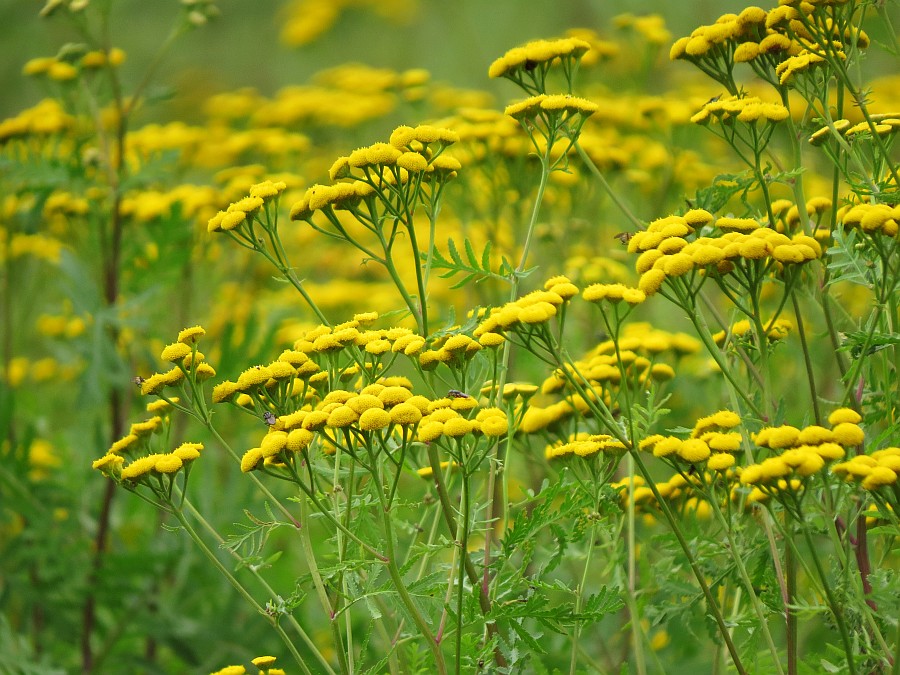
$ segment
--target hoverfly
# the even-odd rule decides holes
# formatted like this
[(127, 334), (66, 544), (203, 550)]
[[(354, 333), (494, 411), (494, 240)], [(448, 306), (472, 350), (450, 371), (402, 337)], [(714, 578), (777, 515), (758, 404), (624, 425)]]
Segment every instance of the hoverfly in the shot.
[(448, 391), (447, 396), (449, 398), (461, 399), (466, 398), (471, 398), (469, 395), (459, 390), (452, 389)]

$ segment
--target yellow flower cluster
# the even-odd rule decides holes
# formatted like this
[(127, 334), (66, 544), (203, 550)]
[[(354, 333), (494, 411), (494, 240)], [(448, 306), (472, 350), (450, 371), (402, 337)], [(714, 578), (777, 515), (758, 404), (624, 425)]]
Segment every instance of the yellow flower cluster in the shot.
[(900, 471), (900, 447), (888, 447), (871, 453), (867, 455), (856, 455), (847, 461), (836, 464), (832, 467), (832, 472), (848, 481), (859, 481), (864, 489), (872, 491), (883, 487), (895, 485)]
[(230, 204), (225, 211), (220, 211), (208, 221), (207, 228), (210, 233), (223, 231), (224, 232), (235, 230), (246, 224), (251, 223), (255, 214), (269, 202), (277, 199), (287, 186), (285, 182), (267, 180), (251, 186), (248, 195), (237, 201)]
[(108, 66), (117, 67), (124, 63), (126, 56), (125, 52), (119, 48), (113, 48), (107, 51), (96, 50), (83, 53), (78, 60), (60, 59), (56, 57), (40, 57), (29, 60), (23, 67), (22, 73), (27, 76), (44, 76), (52, 80), (65, 81), (75, 79), (79, 73), (79, 67), (84, 70), (95, 70)]
[(285, 350), (276, 361), (266, 365), (256, 365), (244, 370), (236, 381), (225, 380), (214, 386), (212, 394), (212, 403), (233, 402), (242, 407), (251, 407), (255, 399), (266, 407), (270, 404), (280, 403), (286, 397), (304, 396), (309, 386), (314, 383), (327, 379), (327, 372), (321, 371), (319, 367), (306, 353), (296, 350)]
[(530, 42), (520, 47), (513, 48), (492, 63), (489, 68), (488, 73), (491, 78), (505, 77), (513, 79), (520, 77), (524, 72), (528, 73), (540, 68), (545, 69), (555, 63), (565, 61), (576, 62), (586, 53), (590, 50), (591, 46), (587, 41), (573, 37), (554, 40), (539, 40)]
[[(727, 483), (733, 483), (734, 472), (727, 471), (713, 474), (708, 473), (688, 475), (681, 473), (674, 474), (668, 481), (653, 482), (659, 494), (670, 505), (677, 506), (683, 515), (692, 514), (699, 519), (708, 519), (711, 514), (711, 506), (704, 496), (699, 493), (698, 487), (702, 484), (708, 484), (719, 478), (724, 478)], [(653, 515), (658, 505), (652, 489), (639, 474), (610, 484), (613, 489), (619, 491), (622, 508), (626, 508), (630, 500), (636, 508), (644, 512), (644, 521), (649, 524), (655, 522)]]
[(627, 448), (622, 442), (606, 434), (591, 434), (584, 432), (570, 435), (565, 441), (559, 441), (545, 448), (545, 457), (550, 460), (573, 455), (584, 458), (592, 457), (600, 453), (614, 457), (623, 455)]
[[(636, 261), (636, 271), (641, 275), (638, 287), (648, 295), (656, 293), (666, 279), (681, 276), (713, 266), (719, 274), (729, 274), (736, 265), (746, 261), (760, 261), (787, 264), (801, 264), (822, 256), (822, 247), (815, 238), (800, 233), (791, 238), (768, 227), (761, 227), (751, 219), (724, 218), (714, 222), (713, 216), (705, 210), (694, 209), (681, 216), (670, 216), (653, 221), (646, 230), (635, 234), (629, 242), (627, 251), (641, 254)], [(698, 237), (691, 241), (685, 239), (699, 227), (706, 225), (718, 225), (720, 221), (726, 233), (719, 237)], [(745, 233), (738, 230), (751, 230)]]
[(649, 44), (660, 46), (668, 43), (671, 39), (671, 34), (665, 25), (664, 17), (659, 14), (652, 14), (636, 15), (629, 13), (625, 13), (614, 16), (613, 22), (617, 28), (633, 31), (642, 37)]
[[(800, 209), (790, 199), (779, 199), (772, 201), (770, 208), (775, 219), (773, 227), (776, 231), (784, 233), (798, 230), (803, 224)], [(830, 224), (824, 215), (832, 206), (832, 200), (826, 197), (819, 196), (808, 199), (805, 205), (806, 216), (811, 220), (811, 227), (815, 228), (813, 234), (816, 239), (822, 241), (830, 240), (831, 235)]]
[[(716, 333), (712, 336), (714, 342), (721, 347), (729, 335), (733, 338), (744, 338), (752, 335), (751, 330), (752, 326), (749, 320), (741, 320), (732, 324), (727, 331), (723, 330)], [(792, 321), (782, 318), (767, 322), (764, 327), (768, 341), (776, 341), (785, 339), (794, 327)]]
[(315, 406), (309, 405), (290, 413), (277, 417), (259, 446), (248, 450), (242, 458), (241, 468), (245, 473), (264, 466), (278, 466), (293, 461), (294, 453), (304, 453), (315, 439), (315, 432), (323, 433), (322, 446), (326, 448), (338, 442), (337, 430), (363, 435), (376, 434), (383, 439), (395, 434), (406, 441), (414, 438), (423, 443), (436, 442), (443, 437), (457, 439), (467, 435), (497, 437), (506, 435), (509, 423), (505, 412), (498, 408), (482, 408), (473, 417), (465, 415), (479, 406), (473, 397), (456, 395), (434, 400), (412, 393), (410, 384), (407, 380), (401, 384), (378, 382), (363, 387), (358, 393), (339, 389), (330, 390)]
[(0, 260), (8, 260), (27, 256), (53, 264), (59, 264), (62, 252), (65, 248), (65, 244), (57, 238), (38, 233), (33, 234), (15, 233), (7, 241), (5, 228), (0, 227)]
[(427, 125), (415, 127), (401, 126), (394, 130), (388, 143), (381, 142), (357, 149), (349, 155), (338, 158), (329, 170), (332, 185), (315, 185), (309, 188), (301, 199), (291, 207), (290, 220), (309, 220), (316, 211), (353, 208), (363, 200), (378, 197), (389, 204), (401, 186), (409, 184), (416, 186), (421, 180), (439, 182), (456, 177), (456, 173), (461, 167), (459, 160), (443, 152), (445, 148), (459, 141), (459, 134), (449, 129)]
[(139, 482), (146, 476), (163, 474), (172, 475), (176, 473), (199, 457), (203, 444), (186, 442), (182, 444), (170, 453), (156, 453), (135, 459), (119, 471), (123, 458), (119, 455), (110, 453), (95, 461), (92, 466), (109, 475), (116, 476), (122, 481)]
[(798, 492), (802, 489), (805, 479), (823, 470), (827, 463), (842, 459), (846, 453), (846, 448), (863, 444), (865, 434), (858, 424), (861, 419), (858, 413), (849, 408), (841, 408), (832, 412), (828, 419), (831, 428), (811, 425), (801, 429), (790, 425), (764, 428), (752, 437), (756, 445), (779, 453), (760, 462), (743, 468), (740, 474), (740, 483), (753, 488), (748, 496), (748, 502), (753, 503), (765, 500), (787, 490)]
[(696, 114), (691, 117), (691, 122), (697, 124), (707, 124), (714, 120), (724, 124), (731, 124), (734, 120), (747, 124), (755, 124), (760, 121), (771, 124), (783, 121), (789, 117), (789, 112), (786, 107), (778, 103), (765, 102), (757, 97), (744, 95), (723, 97), (709, 101)]
[(542, 93), (507, 106), (503, 113), (517, 120), (532, 119), (540, 115), (544, 117), (552, 115), (564, 117), (578, 115), (587, 118), (600, 108), (597, 104), (589, 100), (567, 94), (560, 94), (550, 95)]
[(176, 342), (165, 347), (161, 353), (160, 360), (175, 364), (172, 368), (165, 372), (156, 373), (145, 379), (140, 380), (141, 394), (146, 395), (160, 395), (164, 388), (177, 385), (185, 381), (189, 377), (198, 382), (203, 382), (215, 376), (217, 372), (210, 364), (206, 363), (204, 354), (196, 349), (197, 340), (205, 334), (205, 330), (199, 325), (182, 330), (179, 334)]
[[(310, 396), (310, 388), (321, 389), (327, 385), (331, 374), (340, 382), (350, 382), (365, 372), (369, 382), (386, 364), (390, 365), (399, 354), (411, 358), (414, 366), (424, 371), (432, 370), (442, 364), (454, 365), (466, 362), (483, 348), (482, 344), (464, 333), (447, 334), (426, 344), (426, 339), (408, 328), (368, 329), (363, 326), (376, 320), (378, 315), (373, 312), (358, 315), (353, 320), (333, 326), (321, 325), (306, 331), (294, 343), (292, 349), (286, 350), (274, 362), (245, 369), (236, 382), (226, 380), (213, 387), (213, 403), (233, 402), (242, 407), (253, 407), (254, 401), (264, 410), (273, 407), (279, 411), (290, 398)], [(338, 365), (334, 358), (343, 353), (347, 360)], [(399, 382), (408, 383), (407, 378), (399, 378)]]
[(546, 282), (543, 290), (534, 291), (502, 306), (492, 308), (472, 333), (484, 346), (494, 346), (500, 342), (495, 336), (500, 335), (507, 331), (532, 331), (535, 327), (545, 324), (557, 315), (559, 309), (573, 297), (579, 293), (579, 289), (565, 276), (556, 276)]
[[(799, 74), (806, 74), (812, 69), (817, 66), (823, 66), (826, 62), (825, 58), (817, 53), (802, 49), (798, 54), (789, 57), (777, 65), (775, 69), (775, 73), (778, 78), (780, 84), (785, 85), (791, 83), (795, 76)], [(846, 55), (839, 48), (835, 51), (840, 58), (845, 59)]]
[(639, 289), (628, 287), (623, 284), (616, 283), (614, 284), (592, 284), (585, 289), (582, 294), (583, 299), (589, 302), (598, 303), (605, 301), (613, 304), (617, 304), (623, 301), (629, 305), (636, 305), (642, 303), (646, 298), (645, 293)]
[(153, 453), (135, 458), (125, 466), (126, 455), (135, 455), (149, 447), (151, 437), (155, 434), (160, 434), (169, 426), (169, 416), (173, 403), (177, 404), (180, 400), (176, 397), (170, 401), (157, 400), (148, 404), (145, 409), (154, 415), (143, 422), (132, 423), (128, 433), (111, 445), (106, 454), (93, 462), (91, 467), (118, 481), (140, 482), (151, 476), (173, 475), (190, 464), (199, 457), (204, 446), (200, 443), (184, 442), (171, 452), (165, 453)]
[(675, 41), (670, 50), (670, 58), (697, 61), (704, 58), (727, 57), (732, 54), (738, 44), (745, 42), (753, 42), (766, 32), (767, 12), (759, 7), (747, 7), (738, 14), (723, 14), (712, 25), (702, 25), (692, 31), (689, 36), (682, 37)]
[(900, 205), (891, 206), (886, 204), (857, 204), (841, 208), (838, 212), (838, 220), (846, 228), (856, 228), (867, 234), (879, 234), (889, 237), (896, 237), (900, 231)]
[(863, 31), (851, 26), (842, 31), (832, 19), (814, 11), (818, 3), (806, 2), (783, 3), (768, 12), (756, 6), (747, 7), (738, 14), (723, 14), (714, 24), (697, 27), (690, 35), (678, 39), (671, 47), (670, 58), (691, 61), (713, 78), (734, 86), (731, 71), (734, 63), (749, 63), (756, 73), (772, 84), (786, 85), (791, 83), (795, 75), (806, 72), (813, 66), (825, 62), (824, 53), (843, 60), (846, 44), (862, 50), (868, 46), (869, 38)]
[[(869, 138), (873, 132), (867, 121), (863, 121), (853, 124), (848, 119), (838, 119), (833, 122), (833, 126), (822, 126), (809, 136), (809, 143), (815, 146), (822, 145), (835, 133), (851, 142), (858, 139)], [(900, 112), (889, 112), (869, 115), (874, 125), (874, 133), (880, 136), (891, 136), (900, 129)]]
[(689, 438), (684, 439), (674, 436), (652, 435), (639, 442), (639, 449), (650, 452), (656, 457), (665, 458), (670, 462), (679, 461), (694, 465), (705, 463), (708, 469), (714, 471), (725, 471), (735, 463), (733, 454), (740, 449), (742, 440), (741, 433), (732, 430), (740, 424), (740, 417), (732, 411), (723, 410), (697, 420)]
[[(585, 417), (591, 416), (599, 400), (608, 408), (612, 403), (611, 391), (621, 384), (623, 377), (634, 382), (636, 386), (645, 386), (652, 380), (662, 381), (672, 379), (674, 371), (670, 365), (655, 361), (665, 352), (672, 352), (676, 357), (697, 352), (700, 348), (699, 340), (683, 333), (674, 334), (652, 329), (648, 323), (627, 324), (618, 341), (608, 340), (602, 342), (563, 370), (557, 369), (541, 383), (540, 391), (543, 396), (559, 395), (561, 399), (546, 405), (533, 400), (525, 409), (520, 428), (524, 433), (536, 433), (554, 429), (557, 423), (565, 421), (575, 414)], [(522, 398), (530, 398), (532, 391)]]

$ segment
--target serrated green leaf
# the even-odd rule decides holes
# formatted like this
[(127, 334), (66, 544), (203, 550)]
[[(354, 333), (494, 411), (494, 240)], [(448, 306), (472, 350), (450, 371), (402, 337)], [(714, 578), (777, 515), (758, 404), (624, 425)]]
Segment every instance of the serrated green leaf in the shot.
[(827, 266), (830, 272), (828, 286), (838, 282), (845, 281), (871, 288), (871, 262), (866, 259), (863, 253), (857, 246), (858, 234), (853, 230), (845, 232), (837, 231), (833, 232), (833, 244), (825, 251), (829, 259)]
[(457, 289), (462, 287), (466, 285), (476, 277), (475, 273), (467, 275), (459, 281), (458, 281), (451, 286), (451, 289)]
[(536, 639), (531, 634), (528, 630), (517, 621), (513, 621), (509, 624), (522, 641), (526, 643), (532, 649), (539, 653), (546, 653), (546, 651)]
[(464, 245), (468, 259), (472, 267), (478, 269), (479, 267), (479, 260), (475, 253), (474, 248), (470, 240), (467, 237), (464, 241)]
[(448, 251), (450, 255), (453, 262), (458, 266), (462, 267), (463, 263), (462, 259), (455, 243), (452, 239), (448, 239)]

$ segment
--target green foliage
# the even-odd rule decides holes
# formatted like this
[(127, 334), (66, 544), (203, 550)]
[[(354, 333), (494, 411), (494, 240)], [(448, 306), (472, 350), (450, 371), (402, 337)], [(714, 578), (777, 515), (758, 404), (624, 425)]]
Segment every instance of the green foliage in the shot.
[(524, 278), (533, 272), (535, 268), (518, 272), (505, 256), (502, 256), (497, 271), (492, 271), (491, 262), (492, 244), (488, 241), (479, 257), (469, 239), (464, 239), (465, 260), (460, 253), (457, 246), (452, 239), (448, 239), (447, 244), (449, 258), (443, 256), (437, 249), (432, 250), (433, 260), (432, 265), (435, 270), (444, 270), (439, 276), (446, 279), (461, 274), (465, 275), (452, 284), (451, 289), (461, 288), (472, 283), (478, 283), (488, 279), (494, 279), (502, 281), (508, 281), (512, 278)]

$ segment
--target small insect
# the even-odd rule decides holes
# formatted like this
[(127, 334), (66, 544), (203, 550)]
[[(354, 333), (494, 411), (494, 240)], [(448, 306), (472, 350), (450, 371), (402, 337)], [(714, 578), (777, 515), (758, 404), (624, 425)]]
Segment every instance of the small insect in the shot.
[(137, 386), (140, 387), (144, 382), (145, 380), (146, 379), (140, 376), (137, 376), (132, 379), (132, 383)]
[(469, 395), (459, 390), (452, 389), (448, 391), (447, 396), (449, 398), (462, 399), (471, 398)]
[(264, 423), (268, 426), (272, 426), (276, 424), (276, 418), (274, 414), (269, 411), (265, 411), (262, 416)]
[(711, 98), (707, 101), (705, 105), (719, 101), (721, 97), (721, 94)]
[(627, 245), (636, 233), (624, 231), (614, 235), (613, 238), (619, 240), (623, 245)]

